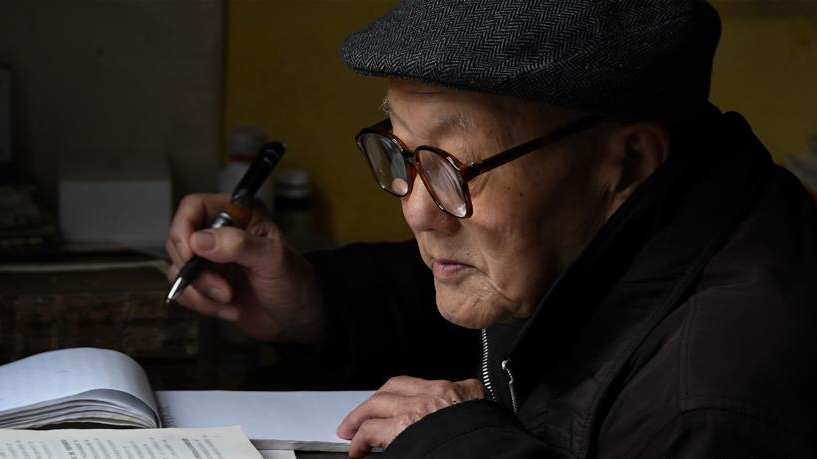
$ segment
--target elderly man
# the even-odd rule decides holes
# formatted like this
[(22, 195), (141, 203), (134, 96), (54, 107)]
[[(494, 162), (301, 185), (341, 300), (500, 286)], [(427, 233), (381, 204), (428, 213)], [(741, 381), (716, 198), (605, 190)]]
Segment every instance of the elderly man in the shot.
[(350, 457), (360, 457), (373, 447), (386, 447), (386, 457), (548, 458), (815, 457), (815, 363), (817, 359), (817, 211), (794, 177), (777, 167), (739, 114), (723, 114), (707, 102), (711, 64), (721, 27), (716, 12), (699, 0), (582, 0), (504, 1), (409, 0), (343, 43), (342, 58), (356, 72), (388, 78), (388, 119), (360, 132), (356, 140), (380, 188), (399, 197), (416, 243), (359, 245), (302, 258), (288, 249), (264, 209), (258, 208), (248, 229), (197, 229), (226, 204), (227, 196), (190, 196), (183, 201), (169, 233), (168, 251), (174, 263), (170, 278), (193, 252), (216, 262), (238, 264), (243, 275), (231, 282), (216, 272), (205, 273), (179, 300), (190, 308), (231, 321), (258, 339), (311, 345), (327, 377), (349, 387), (389, 380), (340, 424), (337, 434), (352, 441)]

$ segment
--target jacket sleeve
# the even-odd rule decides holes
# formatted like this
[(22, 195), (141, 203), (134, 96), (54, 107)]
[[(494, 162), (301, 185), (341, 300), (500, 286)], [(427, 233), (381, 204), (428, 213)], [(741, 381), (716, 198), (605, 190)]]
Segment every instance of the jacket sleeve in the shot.
[(682, 413), (668, 423), (639, 451), (633, 451), (629, 457), (646, 458), (664, 457), (669, 458), (682, 458), (699, 457), (706, 458), (727, 457), (741, 458), (758, 457), (802, 459), (817, 457), (813, 431), (810, 436), (803, 432), (797, 433), (797, 426), (784, 426), (756, 416), (719, 409), (700, 409)]
[(274, 349), (283, 359), (266, 377), (256, 370), (244, 387), (248, 389), (290, 389), (311, 390), (346, 389), (375, 389), (392, 376), (407, 375), (428, 379), (464, 379), (474, 376), (479, 355), (479, 335), (477, 331), (464, 329), (448, 322), (437, 312), (432, 275), (420, 257), (416, 242), (412, 240), (400, 243), (354, 244), (335, 250), (314, 253), (307, 256), (315, 269), (327, 315), (327, 339), (317, 349), (294, 345), (275, 345)]
[(473, 459), (552, 459), (563, 457), (542, 441), (530, 434), (511, 411), (496, 403), (483, 400), (477, 400), (455, 405), (430, 414), (410, 426), (394, 440), (384, 453), (383, 458), (420, 459), (466, 458)]

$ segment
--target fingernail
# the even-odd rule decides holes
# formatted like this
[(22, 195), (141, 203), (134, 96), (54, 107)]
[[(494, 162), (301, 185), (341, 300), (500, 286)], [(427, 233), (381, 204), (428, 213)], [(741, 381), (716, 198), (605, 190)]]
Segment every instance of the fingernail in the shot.
[(217, 315), (220, 319), (231, 322), (235, 322), (238, 318), (238, 309), (231, 307), (226, 307), (218, 310)]
[(336, 435), (340, 438), (347, 440), (352, 440), (350, 439), (354, 436), (353, 435), (349, 433), (347, 428), (343, 425), (341, 425), (336, 428)]
[(208, 296), (212, 299), (219, 302), (223, 303), (227, 302), (227, 298), (225, 298), (225, 294), (224, 294), (223, 290), (222, 290), (218, 288), (210, 288), (208, 291)]
[(197, 232), (192, 235), (191, 242), (193, 244), (201, 251), (208, 251), (213, 250), (216, 246), (217, 242), (215, 234), (212, 230), (203, 230)]

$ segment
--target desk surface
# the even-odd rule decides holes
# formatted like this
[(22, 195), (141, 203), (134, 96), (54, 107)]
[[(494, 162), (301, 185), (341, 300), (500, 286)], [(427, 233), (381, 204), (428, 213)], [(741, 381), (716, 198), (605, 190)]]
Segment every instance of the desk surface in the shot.
[[(18, 272), (4, 272), (0, 277), (0, 364), (32, 354), (65, 347), (89, 346), (116, 349), (137, 357), (150, 375), (154, 389), (188, 389), (211, 388), (217, 377), (209, 374), (222, 363), (213, 361), (212, 336), (199, 336), (199, 323), (197, 314), (178, 306), (168, 308), (163, 304), (168, 282), (158, 269), (141, 267), (130, 269), (110, 269), (93, 271), (46, 269)], [(344, 453), (295, 452), (298, 459), (344, 459), (349, 457)], [(366, 457), (376, 458), (375, 454)]]

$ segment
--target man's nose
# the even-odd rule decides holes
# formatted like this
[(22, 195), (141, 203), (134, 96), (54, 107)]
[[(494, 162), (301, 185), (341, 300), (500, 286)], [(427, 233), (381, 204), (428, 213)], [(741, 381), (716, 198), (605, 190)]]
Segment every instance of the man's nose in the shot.
[(441, 210), (437, 205), (430, 194), (418, 173), (414, 178), (411, 194), (401, 199), (404, 217), (406, 221), (415, 235), (427, 231), (441, 231), (448, 234), (453, 234), (456, 230), (459, 224), (458, 219)]

